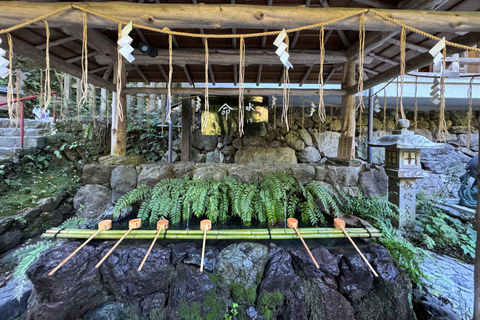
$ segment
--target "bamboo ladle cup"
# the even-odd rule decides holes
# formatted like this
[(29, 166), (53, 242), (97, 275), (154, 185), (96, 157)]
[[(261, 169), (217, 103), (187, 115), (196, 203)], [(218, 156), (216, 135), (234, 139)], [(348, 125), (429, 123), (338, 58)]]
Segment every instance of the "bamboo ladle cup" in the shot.
[(109, 251), (97, 264), (95, 267), (96, 268), (100, 267), (101, 265), (115, 249), (124, 239), (132, 230), (141, 227), (141, 219), (133, 219), (129, 221), (129, 231), (128, 229), (125, 233), (118, 241)]
[(147, 252), (140, 265), (138, 269), (138, 271), (141, 271), (142, 268), (154, 245), (161, 231), (164, 230), (168, 229), (169, 225), (169, 221), (167, 220), (159, 220), (157, 223), (157, 229), (158, 231)]
[(345, 229), (346, 224), (344, 220), (337, 218), (335, 218), (334, 221), (334, 227), (338, 229), (341, 229), (350, 241), (359, 254), (375, 276), (376, 277), (378, 277), (378, 275), (366, 258), (350, 237)]
[(298, 220), (293, 218), (288, 218), (287, 221), (287, 226), (294, 229), (305, 247), (307, 251), (315, 265), (318, 270), (319, 268), (319, 266), (312, 254), (301, 235), (298, 230)]
[(102, 231), (107, 230), (112, 228), (112, 220), (103, 220), (98, 223), (98, 230), (92, 235), (80, 246), (65, 259), (47, 275), (51, 276), (70, 259), (87, 244), (97, 235)]
[(207, 230), (210, 230), (211, 228), (211, 221), (209, 220), (202, 220), (200, 223), (200, 229), (205, 231), (204, 232), (203, 243), (202, 250), (201, 261), (200, 272), (203, 272), (204, 259), (206, 240), (206, 236)]

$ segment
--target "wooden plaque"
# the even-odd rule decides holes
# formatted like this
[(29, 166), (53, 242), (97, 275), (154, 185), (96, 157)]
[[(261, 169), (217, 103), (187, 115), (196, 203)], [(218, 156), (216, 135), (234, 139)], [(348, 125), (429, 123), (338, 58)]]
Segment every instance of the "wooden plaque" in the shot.
[(354, 159), (353, 149), (353, 145), (354, 137), (345, 136), (339, 138), (339, 142), (338, 149), (337, 157), (338, 159), (349, 160)]

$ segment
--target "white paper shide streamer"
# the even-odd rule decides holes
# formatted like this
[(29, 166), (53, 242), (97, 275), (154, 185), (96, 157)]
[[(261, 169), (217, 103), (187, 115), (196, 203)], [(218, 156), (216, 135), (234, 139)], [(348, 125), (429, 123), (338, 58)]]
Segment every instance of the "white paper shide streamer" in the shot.
[[(9, 67), (8, 69), (9, 62), (10, 61), (4, 58), (6, 51), (1, 48), (0, 49), (0, 78), (4, 79), (5, 78), (9, 75), (10, 71)], [(1, 45), (2, 41), (0, 38), (0, 43)]]

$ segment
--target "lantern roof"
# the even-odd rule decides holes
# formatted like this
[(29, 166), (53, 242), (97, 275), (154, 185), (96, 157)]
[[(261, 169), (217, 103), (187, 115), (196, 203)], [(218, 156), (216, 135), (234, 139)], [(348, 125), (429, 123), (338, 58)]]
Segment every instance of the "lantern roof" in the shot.
[(445, 145), (442, 143), (436, 143), (432, 142), (425, 137), (420, 135), (416, 135), (414, 131), (408, 130), (409, 124), (410, 124), (408, 120), (399, 120), (398, 122), (399, 130), (394, 130), (392, 134), (384, 136), (375, 142), (369, 144), (369, 146), (374, 147), (394, 147), (398, 149), (412, 149), (435, 148), (441, 148)]

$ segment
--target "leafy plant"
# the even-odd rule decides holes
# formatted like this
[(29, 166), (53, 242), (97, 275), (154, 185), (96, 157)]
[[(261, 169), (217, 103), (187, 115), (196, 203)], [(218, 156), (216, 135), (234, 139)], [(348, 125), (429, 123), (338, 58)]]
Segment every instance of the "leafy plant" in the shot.
[(168, 179), (162, 180), (153, 188), (143, 185), (128, 193), (118, 200), (114, 210), (114, 216), (118, 217), (122, 209), (135, 203), (141, 203), (138, 213), (138, 219), (147, 220), (153, 223), (160, 219), (170, 219), (174, 225), (182, 220), (187, 220), (194, 216), (198, 218), (205, 217), (214, 222), (224, 223), (229, 217), (238, 217), (246, 225), (250, 225), (253, 220), (265, 223), (273, 224), (288, 217), (294, 217), (298, 208), (300, 210), (302, 219), (315, 225), (319, 222), (325, 222), (324, 214), (335, 214), (339, 211), (337, 205), (329, 191), (313, 181), (305, 187), (288, 174), (284, 173), (276, 173), (266, 177), (260, 184), (256, 180), (251, 184), (246, 184), (229, 177), (224, 178), (221, 182), (217, 182), (212, 179)]
[(26, 274), (26, 272), (29, 267), (39, 256), (43, 251), (55, 245), (57, 242), (45, 241), (40, 241), (35, 244), (25, 246), (15, 251), (13, 255), (14, 258), (17, 258), (18, 264), (14, 272), (14, 277), (17, 281), (17, 285), (15, 289), (15, 297), (19, 302), (23, 294), (23, 289), (26, 284), (28, 280)]
[(361, 217), (371, 223), (375, 228), (379, 229), (382, 235), (378, 240), (390, 253), (397, 262), (399, 266), (407, 275), (411, 280), (421, 287), (426, 276), (421, 270), (420, 266), (423, 261), (422, 255), (429, 256), (426, 251), (413, 245), (408, 239), (404, 237), (400, 230), (395, 229), (392, 225), (390, 219), (394, 217), (398, 211), (398, 207), (393, 204), (388, 202), (386, 194), (368, 199), (361, 195), (357, 197), (349, 199), (343, 208), (343, 212)]
[(230, 320), (234, 319), (234, 317), (238, 315), (238, 309), (237, 311), (238, 305), (237, 303), (233, 303), (231, 307), (229, 307), (225, 312), (225, 316), (224, 314), (225, 320)]
[[(414, 236), (429, 249), (438, 249), (449, 252), (452, 255), (461, 258), (468, 255), (472, 258), (475, 258), (476, 232), (470, 223), (462, 223), (461, 221), (446, 214), (439, 206), (441, 202), (440, 198), (434, 195), (423, 192), (417, 194), (417, 212), (419, 213), (417, 219), (417, 227), (414, 232)], [(463, 256), (459, 255), (459, 252), (463, 252)]]

